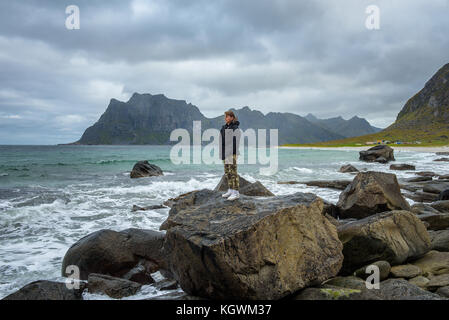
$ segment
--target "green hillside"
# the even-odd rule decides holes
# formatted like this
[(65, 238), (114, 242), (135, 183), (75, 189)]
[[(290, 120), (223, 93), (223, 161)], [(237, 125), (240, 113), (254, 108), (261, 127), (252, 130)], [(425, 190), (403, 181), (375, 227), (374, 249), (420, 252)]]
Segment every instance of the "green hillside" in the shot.
[(287, 146), (351, 146), (368, 145), (376, 143), (380, 140), (387, 140), (384, 142), (391, 144), (413, 146), (436, 146), (449, 145), (449, 64), (446, 64), (428, 81), (422, 90), (410, 98), (399, 113), (395, 122), (385, 129), (380, 132), (361, 136), (311, 144), (291, 144)]

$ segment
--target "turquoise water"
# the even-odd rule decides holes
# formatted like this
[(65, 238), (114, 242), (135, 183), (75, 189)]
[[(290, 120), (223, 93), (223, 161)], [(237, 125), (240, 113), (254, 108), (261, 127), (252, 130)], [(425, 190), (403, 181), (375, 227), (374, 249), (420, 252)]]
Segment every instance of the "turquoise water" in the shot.
[[(168, 214), (168, 209), (132, 212), (132, 205), (146, 206), (161, 203), (167, 199), (192, 190), (203, 188), (214, 188), (223, 173), (223, 165), (174, 165), (170, 160), (170, 146), (0, 146), (0, 298), (35, 280), (43, 279), (60, 280), (61, 261), (68, 248), (81, 237), (103, 228), (121, 230), (131, 227), (157, 230)], [(353, 179), (352, 175), (339, 173), (338, 169), (344, 164), (350, 163), (359, 168), (388, 171), (388, 165), (362, 163), (358, 161), (358, 151), (285, 149), (280, 147), (278, 172), (273, 175), (259, 175), (259, 165), (244, 164), (239, 166), (239, 174), (251, 181), (259, 180), (273, 192), (278, 195), (298, 192), (313, 192), (327, 200), (334, 202), (338, 200), (339, 191), (307, 187), (301, 184), (279, 186), (278, 181), (295, 180), (299, 181), (335, 179)], [(437, 156), (431, 153), (396, 152), (397, 161), (415, 164), (418, 170), (431, 170), (440, 173), (449, 173), (448, 164), (432, 162)], [(162, 168), (164, 176), (130, 179), (129, 172), (138, 160), (148, 160)], [(412, 176), (407, 172), (394, 172), (400, 177)], [(155, 295), (154, 291), (147, 289), (147, 296)]]

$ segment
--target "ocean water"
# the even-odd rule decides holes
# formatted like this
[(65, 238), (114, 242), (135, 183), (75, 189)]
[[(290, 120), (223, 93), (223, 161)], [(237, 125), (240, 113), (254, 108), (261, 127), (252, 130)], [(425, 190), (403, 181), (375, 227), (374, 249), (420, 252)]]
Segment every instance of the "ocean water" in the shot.
[[(72, 244), (85, 235), (104, 228), (120, 231), (129, 227), (157, 230), (168, 214), (168, 209), (131, 212), (132, 205), (146, 206), (160, 204), (167, 199), (192, 190), (204, 188), (214, 188), (223, 174), (223, 165), (175, 165), (170, 161), (170, 146), (0, 146), (0, 299), (30, 282), (42, 279), (64, 281), (60, 276), (61, 264), (64, 254)], [(352, 179), (354, 175), (337, 172), (341, 166), (348, 163), (371, 170), (388, 171), (389, 165), (358, 162), (358, 151), (332, 150), (323, 150), (280, 148), (278, 152), (279, 160), (278, 173), (268, 176), (259, 174), (259, 165), (241, 164), (238, 169), (240, 175), (251, 181), (259, 180), (276, 195), (288, 194), (296, 192), (312, 192), (333, 203), (337, 202), (340, 191), (321, 189), (300, 184), (290, 185), (277, 184), (278, 181), (296, 180), (301, 181), (311, 180)], [(415, 164), (418, 171), (432, 171), (449, 174), (449, 166), (443, 162), (432, 162), (438, 157), (433, 153), (395, 152), (396, 162)], [(159, 166), (164, 172), (163, 176), (134, 179), (128, 177), (134, 164), (140, 160), (146, 160)], [(158, 292), (151, 286), (144, 286), (140, 294), (127, 299), (139, 299), (165, 293)], [(104, 295), (86, 295), (86, 299), (108, 299)], [(410, 172), (394, 171), (400, 177), (414, 176)]]

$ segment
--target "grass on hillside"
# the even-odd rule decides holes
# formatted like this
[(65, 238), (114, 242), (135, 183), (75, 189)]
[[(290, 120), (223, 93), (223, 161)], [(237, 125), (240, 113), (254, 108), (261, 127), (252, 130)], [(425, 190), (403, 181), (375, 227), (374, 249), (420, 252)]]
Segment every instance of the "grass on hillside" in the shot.
[[(449, 126), (446, 124), (437, 123), (422, 129), (389, 129), (373, 134), (323, 142), (309, 143), (287, 144), (281, 146), (285, 146), (318, 147), (349, 147), (372, 146), (374, 145), (366, 144), (366, 142), (374, 142), (380, 140), (397, 141), (401, 141), (403, 144), (388, 144), (397, 147), (425, 147), (429, 146), (433, 147), (438, 146), (444, 146), (449, 145)], [(418, 140), (421, 143), (417, 143)]]

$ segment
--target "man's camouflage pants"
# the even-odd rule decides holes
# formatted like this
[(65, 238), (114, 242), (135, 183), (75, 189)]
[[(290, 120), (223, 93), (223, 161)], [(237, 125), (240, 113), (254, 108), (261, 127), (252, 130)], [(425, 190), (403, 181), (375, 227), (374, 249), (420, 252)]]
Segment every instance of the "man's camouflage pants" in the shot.
[(229, 189), (238, 190), (239, 190), (239, 177), (237, 173), (237, 156), (234, 154), (232, 157), (232, 162), (230, 158), (229, 161), (223, 160), (224, 164), (224, 170), (226, 178), (227, 178), (228, 184)]

